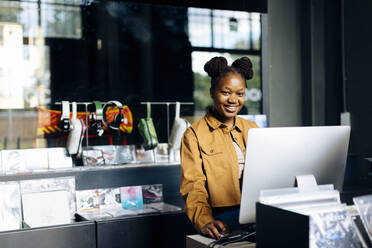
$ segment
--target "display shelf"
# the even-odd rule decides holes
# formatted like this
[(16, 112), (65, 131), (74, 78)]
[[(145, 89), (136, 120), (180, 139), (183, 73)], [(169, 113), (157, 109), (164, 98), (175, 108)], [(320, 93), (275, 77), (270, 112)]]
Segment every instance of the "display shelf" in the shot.
[[(176, 212), (148, 214), (115, 218), (109, 220), (88, 222), (84, 221), (60, 226), (24, 229), (4, 232), (0, 232), (0, 248), (16, 247), (45, 248), (50, 247), (57, 248), (112, 247), (185, 247), (185, 236), (192, 233), (193, 229), (184, 212), (182, 210)], [(163, 184), (163, 198), (164, 202), (184, 208), (184, 202), (179, 192), (181, 169), (179, 163), (169, 163), (165, 162), (152, 164), (130, 164), (110, 166), (84, 167), (75, 167), (66, 169), (35, 171), (33, 173), (25, 174), (1, 175), (0, 181), (15, 181), (56, 177), (75, 176), (76, 190), (94, 189), (153, 184)], [(167, 233), (162, 233), (162, 229)]]
[(114, 219), (97, 221), (97, 248), (108, 248), (131, 247), (185, 247), (185, 239), (187, 232), (187, 226), (183, 224), (187, 221), (186, 216), (182, 211), (159, 214), (151, 214), (138, 216), (134, 218), (129, 217), (115, 218)]
[(15, 173), (0, 173), (0, 181), (8, 181), (7, 178), (18, 177), (22, 178), (32, 176), (39, 176), (57, 174), (55, 175), (66, 173), (75, 173), (83, 171), (91, 171), (116, 169), (127, 168), (145, 167), (152, 166), (166, 166), (179, 165), (179, 162), (161, 162), (157, 163), (134, 163), (114, 165), (91, 166), (78, 166), (62, 168), (54, 169), (46, 169)]
[(0, 248), (16, 248), (20, 247), (35, 248), (89, 248), (96, 247), (96, 225), (94, 221), (83, 221), (85, 222), (80, 222), (63, 225), (60, 225), (45, 227), (24, 229), (11, 231), (0, 232)]
[(0, 175), (0, 181), (16, 181), (32, 179), (37, 179), (57, 177), (75, 176), (76, 182), (76, 190), (80, 190), (91, 189), (141, 185), (152, 184), (163, 184), (163, 193), (164, 201), (168, 203), (183, 207), (184, 203), (179, 193), (180, 181), (180, 164), (164, 162), (165, 163), (139, 164), (129, 164), (110, 166), (99, 166), (85, 167), (85, 166), (60, 169), (37, 171), (25, 174), (18, 174)]

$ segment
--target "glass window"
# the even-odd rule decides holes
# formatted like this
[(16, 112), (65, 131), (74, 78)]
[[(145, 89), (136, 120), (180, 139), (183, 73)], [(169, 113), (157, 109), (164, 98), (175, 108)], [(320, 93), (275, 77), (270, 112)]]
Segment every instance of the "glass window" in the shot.
[(45, 44), (45, 39), (51, 37), (76, 38), (81, 39), (81, 16), (79, 2), (75, 1), (50, 0), (48, 1), (42, 1), (39, 8), (37, 1), (26, 2), (22, 1), (0, 1), (0, 109), (17, 109), (30, 108), (38, 106), (44, 106), (50, 103), (50, 80), (49, 55), (49, 48)]
[(37, 1), (0, 1), (0, 139), (0, 149), (25, 148), (45, 146), (45, 140), (38, 138), (37, 134), (39, 114), (34, 108), (41, 106), (46, 107), (51, 102), (50, 95), (50, 48), (47, 44), (47, 39), (57, 37), (73, 39), (81, 39), (81, 12), (80, 1), (50, 0), (43, 0), (38, 3)]
[(45, 37), (50, 37), (81, 38), (81, 16), (80, 9), (72, 6), (62, 6), (58, 5), (42, 4), (42, 25), (45, 29), (43, 32)]
[(212, 46), (211, 27), (211, 10), (207, 9), (189, 8), (188, 11), (188, 28), (190, 43), (191, 41), (192, 46), (201, 47), (210, 47)]
[(237, 11), (215, 10), (195, 8), (188, 8), (189, 30), (190, 41), (193, 47), (204, 47), (228, 49), (255, 50), (259, 52), (260, 48), (261, 27), (260, 18), (260, 14)]
[[(255, 13), (145, 4), (121, 1), (81, 0), (44, 0), (8, 1), (0, 0), (0, 148), (21, 148), (65, 145), (66, 139), (56, 128), (60, 119), (61, 107), (58, 103), (63, 100), (82, 102), (117, 100), (130, 106), (136, 119), (144, 117), (146, 109), (139, 103), (147, 101), (188, 102), (195, 100), (197, 111), (201, 111), (211, 103), (209, 99), (209, 79), (200, 71), (207, 59), (221, 53), (232, 61), (235, 57), (247, 55), (253, 60), (256, 72), (254, 80), (249, 81), (247, 94), (251, 100), (247, 100), (246, 105), (250, 113), (261, 112), (261, 101), (259, 97), (260, 85), (260, 15)], [(153, 106), (152, 111), (160, 142), (168, 138), (164, 120), (166, 115), (164, 107)], [(133, 121), (133, 134), (121, 133), (117, 143), (124, 137), (128, 138), (128, 144), (140, 143), (141, 139), (136, 131), (136, 120)], [(105, 132), (104, 136), (96, 139), (98, 144), (108, 144), (111, 133)], [(187, 105), (182, 107), (181, 115), (193, 115), (193, 108)], [(78, 112), (85, 112), (84, 105), (79, 105)], [(174, 114), (172, 105), (170, 115)]]

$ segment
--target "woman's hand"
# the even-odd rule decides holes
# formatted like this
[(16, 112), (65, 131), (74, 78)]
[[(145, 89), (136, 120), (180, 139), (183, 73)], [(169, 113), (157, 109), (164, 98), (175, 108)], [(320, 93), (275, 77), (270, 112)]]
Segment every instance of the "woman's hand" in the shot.
[(228, 232), (229, 229), (227, 225), (223, 222), (218, 220), (215, 220), (208, 223), (201, 229), (201, 233), (206, 236), (208, 236), (215, 239), (219, 239), (220, 237), (220, 233), (227, 232)]

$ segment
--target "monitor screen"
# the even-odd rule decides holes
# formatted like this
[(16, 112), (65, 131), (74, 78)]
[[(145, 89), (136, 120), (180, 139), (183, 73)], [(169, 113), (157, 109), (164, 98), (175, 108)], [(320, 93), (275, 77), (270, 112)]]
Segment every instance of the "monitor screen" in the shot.
[(251, 223), (255, 222), (256, 211), (255, 206), (258, 200), (260, 190), (293, 187), (296, 175), (304, 175), (313, 174), (318, 185), (325, 184), (333, 184), (341, 193), (343, 184), (350, 133), (350, 126), (314, 126), (312, 127), (291, 127), (269, 128), (257, 128), (249, 130), (247, 140), (245, 166), (243, 174), (242, 196), (241, 200), (239, 220), (241, 224)]

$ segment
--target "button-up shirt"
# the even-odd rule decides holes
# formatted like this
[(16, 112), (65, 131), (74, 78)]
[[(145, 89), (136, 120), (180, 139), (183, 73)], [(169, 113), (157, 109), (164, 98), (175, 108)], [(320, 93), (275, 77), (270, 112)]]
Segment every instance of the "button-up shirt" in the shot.
[(189, 127), (185, 132), (182, 139), (181, 148), (181, 181), (180, 192), (185, 201), (185, 211), (195, 228), (199, 231), (207, 223), (214, 220), (212, 213), (212, 207), (222, 207), (239, 205), (241, 196), (239, 178), (239, 170), (237, 154), (232, 139), (233, 139), (245, 155), (247, 133), (249, 129), (258, 127), (255, 123), (235, 116), (234, 126), (229, 130), (223, 123), (218, 121), (209, 111), (203, 118)]

